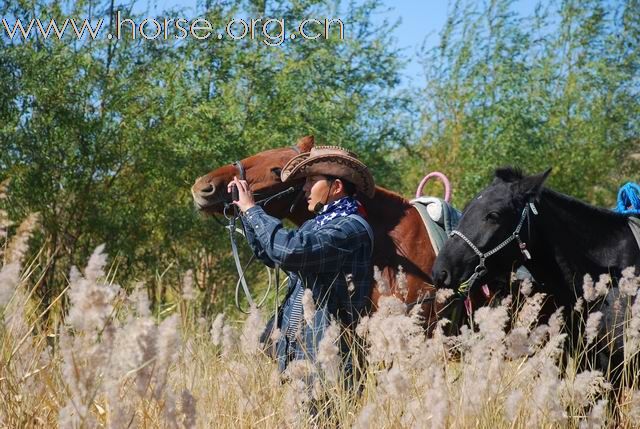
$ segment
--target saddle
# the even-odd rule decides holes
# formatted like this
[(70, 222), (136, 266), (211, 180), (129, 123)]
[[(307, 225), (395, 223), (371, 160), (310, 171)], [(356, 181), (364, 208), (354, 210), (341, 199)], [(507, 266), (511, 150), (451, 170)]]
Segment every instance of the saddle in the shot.
[(432, 197), (419, 197), (410, 201), (413, 206), (417, 209), (422, 219), (428, 234), (435, 253), (437, 255), (452, 231), (455, 229), (461, 216), (461, 212), (456, 209), (450, 204), (443, 199)]

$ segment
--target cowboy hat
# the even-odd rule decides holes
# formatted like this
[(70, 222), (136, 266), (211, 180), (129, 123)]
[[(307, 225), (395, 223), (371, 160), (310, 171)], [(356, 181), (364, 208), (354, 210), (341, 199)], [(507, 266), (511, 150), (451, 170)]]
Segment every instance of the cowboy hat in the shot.
[(319, 146), (311, 148), (309, 152), (301, 153), (289, 161), (283, 168), (281, 172), (281, 179), (283, 182), (313, 175), (334, 176), (350, 182), (355, 186), (357, 190), (369, 198), (373, 197), (375, 193), (375, 185), (373, 177), (366, 166), (358, 159), (356, 154), (338, 146)]

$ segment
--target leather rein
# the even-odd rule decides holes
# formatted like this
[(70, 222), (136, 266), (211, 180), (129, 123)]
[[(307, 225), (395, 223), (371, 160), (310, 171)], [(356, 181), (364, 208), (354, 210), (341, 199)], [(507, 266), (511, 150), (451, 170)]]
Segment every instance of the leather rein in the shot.
[[(255, 307), (260, 308), (264, 303), (270, 291), (272, 283), (271, 272), (267, 266), (269, 281), (267, 289), (261, 299), (256, 302), (252, 297), (246, 280), (245, 273), (246, 270), (256, 257), (253, 254), (247, 263), (243, 268), (240, 260), (236, 238), (236, 233), (245, 236), (243, 228), (238, 227), (237, 223), (240, 218), (240, 209), (232, 202), (238, 199), (238, 192), (234, 185), (232, 189), (231, 201), (224, 203), (224, 208), (223, 213), (228, 222), (227, 226), (220, 222), (226, 229), (228, 229), (232, 252), (239, 278), (235, 290), (235, 304), (238, 309), (245, 314), (249, 314), (251, 307)], [(291, 187), (264, 198), (255, 202), (256, 205), (266, 206), (271, 201), (301, 190), (301, 186), (291, 186)], [(246, 171), (240, 160), (236, 160), (232, 164), (237, 171), (240, 180), (246, 180)], [(277, 295), (279, 291), (279, 267), (276, 263), (275, 270), (276, 296), (276, 319), (277, 317)], [(249, 306), (249, 310), (244, 310), (240, 304), (240, 289), (241, 287)], [(292, 213), (300, 198), (296, 198), (290, 207), (289, 212)], [(295, 145), (291, 147), (296, 153), (300, 154), (300, 149)]]

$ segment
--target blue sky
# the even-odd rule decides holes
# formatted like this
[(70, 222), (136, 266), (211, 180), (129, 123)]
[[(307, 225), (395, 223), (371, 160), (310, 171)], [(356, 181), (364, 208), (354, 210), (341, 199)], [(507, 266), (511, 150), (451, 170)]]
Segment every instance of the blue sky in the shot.
[[(435, 45), (438, 40), (438, 35), (446, 21), (449, 1), (445, 0), (384, 0), (387, 11), (378, 15), (376, 19), (382, 20), (387, 18), (391, 23), (400, 18), (401, 22), (392, 35), (395, 47), (402, 50), (404, 58), (409, 61), (402, 72), (403, 84), (422, 84), (423, 74), (419, 59), (418, 51), (425, 40), (427, 47)], [(172, 7), (179, 7), (186, 8), (190, 14), (196, 16), (196, 0), (141, 0), (138, 5), (142, 8), (148, 7), (149, 11), (158, 11)], [(536, 2), (531, 0), (520, 0), (516, 5), (516, 10), (520, 13), (527, 14), (531, 13)]]
[(423, 75), (419, 61), (418, 51), (426, 38), (428, 47), (437, 44), (438, 36), (446, 21), (448, 0), (429, 0), (417, 1), (413, 0), (395, 1), (385, 0), (388, 10), (381, 18), (385, 17), (392, 22), (399, 18), (401, 22), (392, 36), (397, 47), (403, 51), (403, 57), (409, 60), (402, 74), (404, 83), (412, 82), (417, 84), (416, 80), (421, 80)]
[[(400, 18), (401, 22), (393, 34), (396, 46), (404, 52), (403, 57), (409, 60), (405, 68), (402, 72), (404, 83), (421, 84), (424, 78), (419, 59), (419, 51), (424, 41), (427, 48), (436, 45), (439, 39), (439, 34), (446, 22), (449, 0), (401, 0), (397, 1), (385, 0), (385, 4), (390, 10), (384, 14), (390, 21)], [(537, 1), (529, 0), (521, 0), (516, 3), (515, 8), (518, 13), (525, 15), (531, 14)]]

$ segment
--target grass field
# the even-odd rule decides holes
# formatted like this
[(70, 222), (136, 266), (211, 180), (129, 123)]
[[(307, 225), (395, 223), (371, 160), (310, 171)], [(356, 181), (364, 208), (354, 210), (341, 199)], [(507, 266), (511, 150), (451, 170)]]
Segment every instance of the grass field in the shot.
[[(605, 303), (591, 309), (571, 357), (563, 360), (567, 334), (559, 311), (544, 325), (537, 321), (545, 296), (523, 289), (493, 306), (475, 311), (473, 328), (463, 328), (459, 336), (444, 336), (439, 327), (432, 338), (425, 339), (419, 314), (406, 312), (405, 305), (393, 297), (382, 297), (379, 310), (359, 323), (353, 348), (363, 347), (365, 359), (355, 370), (359, 375), (346, 384), (335, 345), (341, 331), (334, 325), (322, 342), (317, 365), (299, 361), (281, 375), (258, 341), (267, 315), (255, 310), (242, 323), (226, 320), (222, 314), (210, 321), (198, 318), (193, 308), (198, 298), (188, 274), (173, 305), (161, 315), (152, 315), (145, 289), (139, 285), (118, 285), (107, 270), (108, 258), (100, 245), (82, 270), (71, 270), (66, 291), (54, 300), (45, 319), (31, 286), (38, 268), (23, 261), (29, 235), (37, 219), (30, 218), (9, 238), (1, 256), (4, 261), (0, 273), (0, 427), (234, 427), (472, 427), (511, 428), (548, 427), (634, 427), (640, 422), (640, 402), (635, 363), (640, 345), (640, 299), (636, 298), (640, 280), (631, 269), (626, 271), (616, 294), (609, 292), (609, 279), (585, 280), (585, 296), (573, 311), (582, 311), (606, 295)], [(611, 371), (596, 371), (595, 359), (606, 359), (606, 351), (625, 345), (625, 376), (619, 389), (614, 389), (609, 378)], [(63, 312), (62, 297), (69, 303)], [(576, 362), (587, 362), (578, 370)]]

